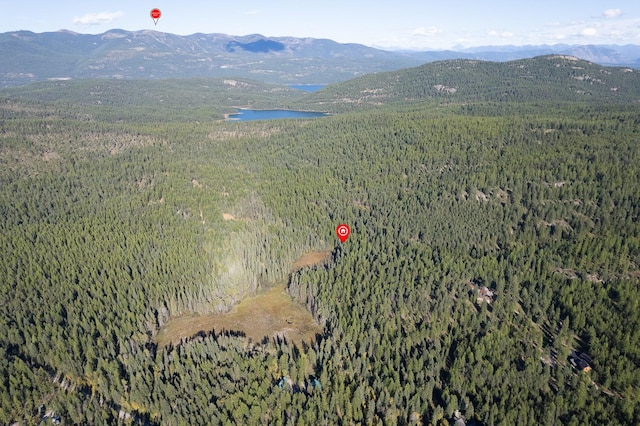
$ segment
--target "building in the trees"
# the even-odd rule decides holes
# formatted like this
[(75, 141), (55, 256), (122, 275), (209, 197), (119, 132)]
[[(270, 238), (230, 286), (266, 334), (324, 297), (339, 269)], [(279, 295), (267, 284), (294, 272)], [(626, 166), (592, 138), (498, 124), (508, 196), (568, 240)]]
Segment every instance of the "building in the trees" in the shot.
[(570, 360), (571, 365), (579, 371), (584, 372), (588, 372), (592, 369), (591, 365), (592, 361), (591, 357), (584, 353), (579, 354), (574, 351), (572, 351), (569, 357), (569, 362)]

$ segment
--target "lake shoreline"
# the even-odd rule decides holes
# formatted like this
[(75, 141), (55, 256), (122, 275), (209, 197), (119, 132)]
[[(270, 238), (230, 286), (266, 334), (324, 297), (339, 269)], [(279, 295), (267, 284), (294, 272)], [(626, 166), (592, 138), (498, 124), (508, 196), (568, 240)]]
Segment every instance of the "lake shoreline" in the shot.
[(258, 109), (242, 107), (236, 107), (236, 113), (224, 113), (224, 121), (253, 121), (264, 120), (287, 119), (314, 118), (319, 118), (329, 116), (329, 113), (320, 111), (300, 110), (276, 109)]

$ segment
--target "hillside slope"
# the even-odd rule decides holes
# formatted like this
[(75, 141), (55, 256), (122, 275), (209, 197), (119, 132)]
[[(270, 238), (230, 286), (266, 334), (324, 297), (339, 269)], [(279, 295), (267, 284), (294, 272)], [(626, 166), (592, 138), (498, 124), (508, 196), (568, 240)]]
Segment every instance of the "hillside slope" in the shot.
[(414, 68), (369, 75), (329, 86), (305, 98), (308, 104), (341, 110), (352, 108), (393, 104), (404, 104), (417, 101), (433, 101), (449, 103), (488, 102), (505, 102), (509, 101), (528, 102), (550, 101), (607, 102), (640, 102), (640, 71), (629, 68), (605, 67), (569, 56), (550, 55), (501, 63), (471, 60), (449, 60), (430, 63)]

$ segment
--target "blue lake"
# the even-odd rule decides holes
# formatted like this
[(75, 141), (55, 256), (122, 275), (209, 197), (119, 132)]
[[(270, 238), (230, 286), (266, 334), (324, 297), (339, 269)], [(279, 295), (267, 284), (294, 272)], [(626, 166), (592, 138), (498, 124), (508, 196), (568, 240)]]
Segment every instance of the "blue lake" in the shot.
[(241, 121), (264, 120), (282, 119), (291, 118), (314, 118), (326, 116), (327, 113), (307, 111), (283, 110), (263, 110), (241, 109), (237, 109), (238, 112), (233, 114), (228, 114), (226, 121)]
[(289, 85), (288, 87), (308, 92), (315, 92), (325, 87), (327, 85), (322, 84), (318, 85), (308, 84), (305, 84), (301, 85)]

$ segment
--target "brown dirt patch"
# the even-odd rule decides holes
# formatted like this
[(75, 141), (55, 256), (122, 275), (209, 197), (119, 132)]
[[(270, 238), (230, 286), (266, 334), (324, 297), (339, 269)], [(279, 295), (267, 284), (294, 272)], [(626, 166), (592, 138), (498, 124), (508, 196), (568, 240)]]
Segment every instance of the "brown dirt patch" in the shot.
[(488, 201), (488, 198), (486, 194), (479, 190), (476, 190), (475, 197), (476, 200), (485, 202)]
[(51, 162), (49, 161), (59, 160), (61, 157), (62, 156), (58, 153), (54, 151), (53, 152), (49, 151), (43, 153), (43, 158), (45, 162)]
[(495, 191), (495, 194), (492, 194), (503, 204), (507, 204), (509, 200), (509, 193), (503, 189), (499, 188), (499, 189)]
[(544, 225), (548, 227), (555, 226), (557, 226), (565, 230), (572, 231), (573, 229), (569, 223), (563, 219), (555, 219), (554, 221), (548, 222), (542, 220), (538, 222), (537, 227), (540, 228), (540, 226)]
[(247, 222), (251, 220), (248, 218), (238, 218), (233, 215), (229, 213), (223, 213), (223, 220), (228, 221), (243, 221)]
[(555, 268), (553, 272), (558, 273), (564, 276), (569, 279), (577, 279), (578, 277), (575, 270), (570, 268)]
[(304, 254), (299, 258), (292, 264), (293, 271), (307, 267), (312, 266), (318, 265), (326, 263), (330, 259), (331, 253), (330, 251), (317, 251)]
[(603, 281), (596, 272), (592, 274), (587, 274), (586, 277), (587, 280), (593, 283), (602, 283)]
[(285, 292), (284, 286), (278, 286), (244, 300), (237, 305), (229, 313), (204, 315), (192, 314), (184, 315), (170, 319), (157, 335), (157, 343), (161, 348), (171, 343), (175, 345), (196, 335), (200, 332), (207, 332), (214, 330), (217, 334), (226, 331), (240, 331), (255, 342), (261, 341), (265, 336), (270, 338), (278, 336), (299, 345), (304, 341), (309, 342), (314, 341), (316, 334), (322, 333), (322, 328), (313, 318), (311, 314), (301, 305), (293, 301), (291, 297)]
[[(281, 128), (276, 126), (271, 127), (259, 128), (253, 128), (246, 127), (242, 129), (239, 128), (235, 129), (221, 128), (212, 130), (208, 135), (208, 138), (218, 141), (226, 141), (234, 139), (250, 137), (257, 137), (264, 138), (281, 132)], [(225, 121), (229, 118), (229, 114), (224, 114)]]

